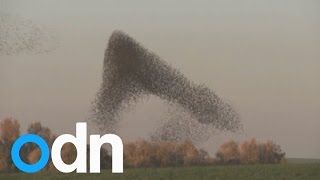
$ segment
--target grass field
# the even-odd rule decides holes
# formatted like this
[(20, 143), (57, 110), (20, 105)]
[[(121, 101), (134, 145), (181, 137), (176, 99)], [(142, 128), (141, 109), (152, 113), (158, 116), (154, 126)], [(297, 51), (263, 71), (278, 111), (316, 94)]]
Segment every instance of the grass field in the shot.
[(288, 163), (293, 163), (297, 164), (297, 163), (301, 164), (312, 163), (319, 163), (320, 165), (320, 159), (316, 159), (300, 158), (287, 158)]
[(72, 179), (76, 180), (89, 179), (127, 179), (131, 180), (133, 179), (146, 180), (150, 179), (154, 180), (161, 179), (186, 179), (195, 180), (200, 179), (221, 180), (225, 179), (244, 180), (320, 180), (320, 163), (297, 163), (299, 164), (289, 163), (290, 164), (276, 165), (256, 165), (222, 166), (198, 167), (186, 167), (164, 168), (149, 168), (127, 169), (126, 168), (124, 174), (112, 174), (108, 169), (99, 174), (77, 174), (73, 173), (69, 174), (49, 174), (45, 173), (29, 174), (20, 173), (4, 174), (0, 174), (0, 179), (4, 179), (8, 180), (15, 179), (39, 179), (44, 180), (55, 179)]

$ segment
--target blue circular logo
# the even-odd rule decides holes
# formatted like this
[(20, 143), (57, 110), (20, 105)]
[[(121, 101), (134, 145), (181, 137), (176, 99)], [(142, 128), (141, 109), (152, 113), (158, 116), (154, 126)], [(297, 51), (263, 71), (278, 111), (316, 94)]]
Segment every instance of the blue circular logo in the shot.
[[(17, 168), (24, 172), (29, 173), (34, 173), (40, 171), (47, 163), (48, 162), (50, 153), (49, 148), (47, 144), (43, 138), (37, 135), (33, 134), (25, 134), (17, 139), (14, 143), (11, 151), (11, 155), (13, 162)], [(38, 145), (41, 151), (41, 156), (38, 162), (34, 164), (28, 164), (22, 161), (20, 155), (20, 150), (22, 146), (27, 143), (34, 143)]]

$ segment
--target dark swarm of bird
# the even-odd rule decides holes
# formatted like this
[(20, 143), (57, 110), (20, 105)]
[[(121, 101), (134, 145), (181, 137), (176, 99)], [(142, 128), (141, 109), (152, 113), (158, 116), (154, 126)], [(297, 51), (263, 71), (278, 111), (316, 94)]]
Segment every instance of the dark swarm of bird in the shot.
[(91, 119), (100, 130), (110, 133), (115, 133), (120, 120), (120, 116), (125, 110), (129, 106), (137, 102), (141, 97), (152, 95), (156, 96), (168, 103), (171, 108), (168, 118), (155, 131), (152, 135), (152, 139), (157, 140), (180, 140), (184, 138), (189, 138), (196, 141), (204, 140), (208, 138), (208, 132), (213, 130), (237, 132), (242, 128), (238, 114), (231, 105), (227, 103), (219, 97), (205, 85), (195, 83), (189, 80), (177, 69), (171, 66), (154, 53), (148, 50), (132, 38), (123, 32), (119, 31), (114, 31), (110, 38), (105, 53), (103, 69), (103, 79), (100, 90), (97, 94), (93, 104)]

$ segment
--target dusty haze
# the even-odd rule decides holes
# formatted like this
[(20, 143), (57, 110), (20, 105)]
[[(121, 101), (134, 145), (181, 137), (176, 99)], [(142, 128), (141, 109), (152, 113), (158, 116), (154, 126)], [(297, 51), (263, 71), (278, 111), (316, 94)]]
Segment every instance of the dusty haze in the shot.
[[(241, 1), (237, 0), (205, 1), (191, 3), (183, 1), (178, 2), (164, 1), (154, 3), (148, 1), (126, 2), (52, 1), (24, 1), (0, 0), (0, 12), (20, 16), (55, 32), (59, 41), (59, 47), (52, 51), (43, 54), (13, 55), (0, 55), (0, 118), (11, 116), (19, 120), (24, 131), (30, 122), (39, 121), (48, 126), (56, 133), (75, 133), (75, 122), (87, 120), (91, 102), (99, 88), (102, 76), (103, 57), (108, 38), (113, 30), (118, 29), (125, 31), (147, 47), (158, 54), (166, 61), (178, 69), (194, 82), (205, 84), (236, 107), (244, 124), (245, 134), (220, 134), (213, 137), (206, 143), (202, 145), (213, 150), (222, 142), (230, 138), (241, 139), (248, 137), (255, 137), (262, 140), (271, 139), (280, 144), (289, 157), (320, 158), (320, 94), (320, 2), (311, 0), (301, 1), (291, 0), (275, 1)], [(153, 97), (141, 101), (128, 113), (124, 115), (120, 137), (127, 139), (146, 137), (166, 109), (160, 99)], [(144, 129), (137, 129), (138, 125), (144, 123)]]

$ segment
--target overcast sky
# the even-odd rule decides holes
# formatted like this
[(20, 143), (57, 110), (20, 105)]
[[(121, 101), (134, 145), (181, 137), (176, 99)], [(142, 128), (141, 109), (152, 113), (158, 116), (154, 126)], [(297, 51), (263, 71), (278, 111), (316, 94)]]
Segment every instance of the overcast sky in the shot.
[[(246, 135), (219, 135), (211, 138), (209, 142), (203, 145), (214, 152), (220, 143), (231, 138), (240, 139), (255, 137), (259, 140), (271, 139), (280, 144), (289, 157), (320, 158), (320, 3), (315, 0), (251, 0), (196, 1), (192, 3), (187, 1), (173, 2), (169, 0), (163, 0), (156, 2), (146, 1), (111, 1), (107, 2), (97, 1), (42, 1), (28, 1), (0, 0), (0, 12), (23, 17), (56, 33), (59, 41), (58, 48), (45, 54), (0, 56), (0, 118), (13, 117), (20, 121), (23, 132), (31, 122), (40, 121), (57, 133), (75, 133), (75, 122), (87, 120), (91, 103), (100, 86), (102, 73), (103, 56), (108, 38), (112, 31), (118, 29), (123, 30), (182, 72), (190, 79), (197, 83), (205, 84), (229, 102), (233, 104), (241, 116)], [(124, 138), (144, 136), (163, 112), (159, 110), (163, 105), (156, 97), (141, 102), (129, 113), (125, 115), (121, 134)], [(136, 125), (144, 125), (142, 130)]]

